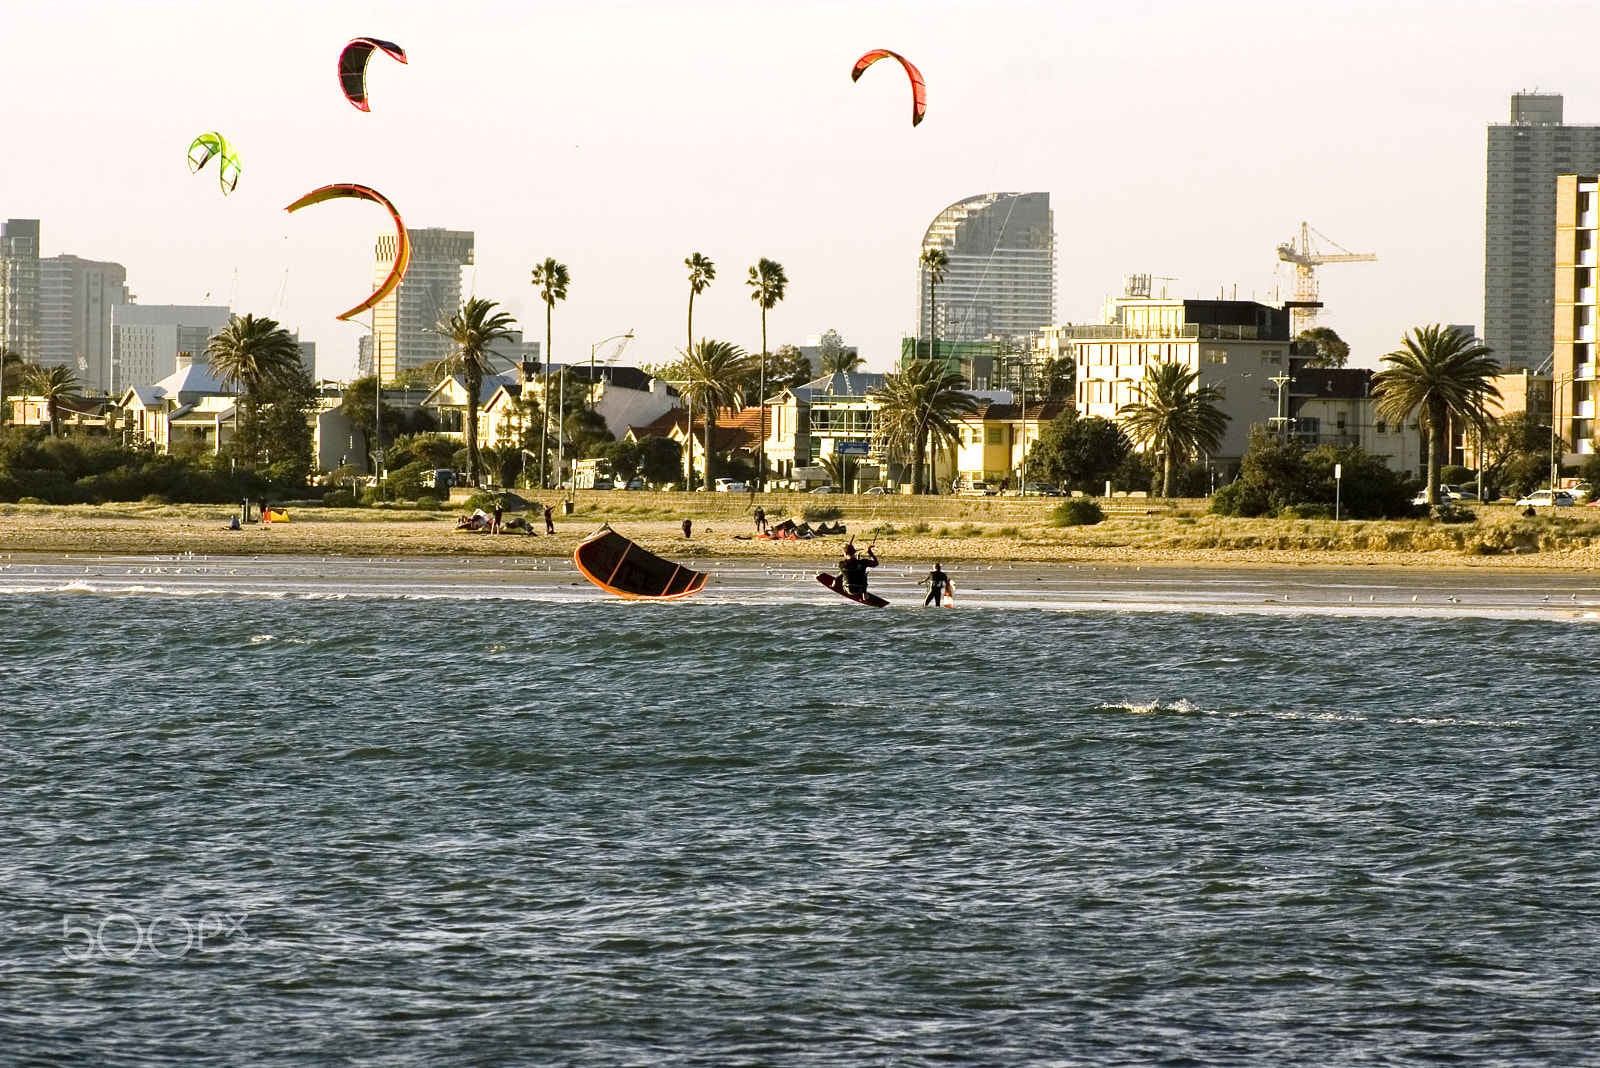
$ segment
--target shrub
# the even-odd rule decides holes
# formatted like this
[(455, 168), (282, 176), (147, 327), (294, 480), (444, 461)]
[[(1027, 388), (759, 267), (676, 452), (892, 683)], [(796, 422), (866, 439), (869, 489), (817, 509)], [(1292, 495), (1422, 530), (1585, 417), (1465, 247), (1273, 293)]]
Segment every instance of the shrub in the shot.
[(164, 495), (159, 493), (146, 494), (141, 500), (142, 504), (159, 506), (170, 505), (171, 501)]
[(1095, 525), (1104, 520), (1105, 516), (1103, 509), (1097, 502), (1086, 498), (1072, 498), (1055, 507), (1050, 514), (1052, 522), (1057, 526)]
[(375, 506), (386, 502), (387, 496), (381, 487), (374, 486), (363, 489), (361, 496), (361, 504), (368, 506)]
[(818, 522), (831, 521), (843, 518), (844, 512), (842, 507), (835, 505), (824, 506), (820, 505), (808, 505), (802, 509), (802, 519), (806, 522)]
[(1440, 523), (1451, 524), (1468, 523), (1477, 521), (1477, 515), (1469, 509), (1450, 504), (1442, 504), (1435, 509), (1434, 516)]
[(1334, 515), (1334, 508), (1330, 505), (1302, 503), (1286, 506), (1279, 510), (1277, 517), (1281, 519), (1332, 519)]
[(356, 506), (355, 494), (349, 489), (333, 489), (325, 493), (322, 500), (325, 507), (341, 507), (346, 508)]
[(415, 507), (420, 510), (439, 510), (442, 506), (442, 499), (436, 495), (428, 493), (422, 493), (415, 499)]

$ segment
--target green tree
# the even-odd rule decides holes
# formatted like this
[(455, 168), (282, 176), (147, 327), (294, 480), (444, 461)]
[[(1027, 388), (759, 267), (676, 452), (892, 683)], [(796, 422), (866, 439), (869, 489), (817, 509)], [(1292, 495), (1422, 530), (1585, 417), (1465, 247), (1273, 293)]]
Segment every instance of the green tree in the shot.
[(653, 437), (638, 442), (638, 472), (642, 481), (651, 485), (659, 485), (675, 481), (683, 469), (682, 446), (669, 438)]
[[(1070, 356), (1052, 357), (1045, 362), (1037, 381), (1034, 385), (1043, 400), (1071, 403), (1075, 400), (1076, 376), (1076, 361)], [(1035, 392), (1030, 389), (1030, 397)]]
[(314, 435), (311, 418), (317, 407), (318, 394), (309, 376), (297, 361), (291, 372), (265, 381), (252, 391), (252, 402), (245, 410), (229, 448), (229, 452), (255, 467), (267, 469), (281, 488), (299, 487), (308, 483), (313, 461)]
[(1485, 484), (1516, 496), (1524, 495), (1548, 479), (1551, 455), (1564, 450), (1564, 444), (1555, 437), (1548, 418), (1524, 409), (1488, 420), (1483, 432), (1484, 470)]
[(799, 387), (815, 378), (809, 359), (799, 348), (791, 344), (783, 344), (775, 351), (772, 358), (772, 389), (774, 393)]
[(1213, 452), (1220, 443), (1230, 417), (1214, 406), (1222, 395), (1215, 387), (1197, 385), (1198, 374), (1175, 362), (1150, 367), (1139, 388), (1140, 400), (1119, 407), (1117, 414), (1132, 439), (1161, 458), (1161, 496), (1172, 497), (1176, 469), (1202, 452)]
[(480, 461), (477, 442), (479, 403), (484, 378), (492, 374), (493, 344), (510, 336), (516, 322), (508, 314), (494, 311), (498, 303), (481, 298), (470, 298), (451, 319), (437, 324), (433, 331), (449, 340), (450, 351), (440, 362), (445, 373), (461, 377), (466, 387), (467, 411), (464, 427), (470, 485), (480, 486)]
[(1415, 328), (1403, 338), (1403, 347), (1382, 357), (1386, 366), (1373, 377), (1373, 394), (1378, 400), (1378, 411), (1386, 418), (1403, 424), (1414, 414), (1427, 442), (1425, 490), (1429, 506), (1438, 505), (1439, 469), (1446, 454), (1446, 434), (1452, 418), (1465, 426), (1482, 427), (1488, 422), (1484, 409), (1486, 399), (1501, 397), (1492, 380), (1500, 371), (1488, 348), (1469, 334), (1438, 324)]
[(573, 456), (586, 456), (594, 446), (615, 441), (614, 436), (607, 427), (604, 417), (597, 412), (581, 407), (568, 407), (564, 426), (565, 438)]
[(14, 391), (13, 386), (24, 365), (21, 355), (10, 349), (0, 345), (0, 427), (11, 421), (12, 413), (10, 398)]
[(966, 391), (960, 374), (947, 373), (940, 362), (919, 360), (886, 378), (884, 385), (870, 393), (880, 403), (874, 432), (888, 453), (910, 463), (912, 484), (916, 493), (930, 492), (924, 461), (931, 441), (936, 444), (942, 440), (954, 455), (958, 431), (957, 420), (978, 409), (978, 399)]
[(858, 458), (835, 453), (826, 455), (820, 458), (819, 465), (828, 474), (831, 484), (842, 493), (854, 493), (855, 482), (860, 463)]
[(586, 456), (605, 460), (613, 476), (621, 485), (626, 486), (640, 471), (641, 450), (639, 444), (634, 442), (613, 440), (595, 443), (589, 447)]
[(1309, 358), (1305, 366), (1312, 368), (1344, 368), (1350, 352), (1350, 345), (1343, 341), (1335, 331), (1327, 327), (1315, 327), (1301, 332), (1295, 340), (1315, 348), (1315, 355)]
[(948, 255), (942, 249), (924, 247), (919, 258), (919, 268), (927, 275), (930, 295), (929, 300), (930, 358), (938, 360), (937, 339), (937, 309), (936, 296), (937, 286), (942, 283), (949, 264)]
[(1041, 476), (1065, 489), (1073, 489), (1095, 494), (1102, 492), (1105, 481), (1113, 479), (1117, 470), (1132, 450), (1132, 444), (1121, 427), (1112, 420), (1096, 417), (1079, 417), (1070, 407), (1048, 423), (1028, 456), (1030, 471), (1036, 477)]
[[(1368, 454), (1356, 446), (1322, 446), (1308, 450), (1299, 440), (1287, 438), (1258, 426), (1251, 431), (1249, 447), (1241, 463), (1239, 478), (1214, 493), (1211, 508), (1214, 513), (1246, 517), (1275, 516), (1294, 507), (1308, 504), (1324, 507), (1331, 516), (1337, 499), (1348, 518), (1403, 518), (1411, 513), (1412, 486), (1404, 476), (1389, 469), (1385, 458)], [(1342, 468), (1342, 478), (1336, 487), (1335, 468)]]
[(763, 258), (750, 268), (747, 284), (752, 289), (751, 298), (761, 308), (762, 343), (759, 379), (756, 396), (757, 403), (761, 405), (760, 438), (758, 445), (757, 469), (760, 489), (765, 490), (766, 478), (765, 447), (767, 434), (766, 421), (766, 382), (769, 357), (767, 333), (767, 312), (785, 297), (787, 281), (783, 266), (775, 261)]
[(298, 341), (274, 319), (247, 315), (230, 317), (230, 323), (208, 341), (206, 352), (211, 368), (224, 385), (241, 393), (235, 408), (235, 435), (239, 432), (240, 406), (247, 408), (256, 404), (256, 396), (266, 384), (287, 381), (304, 374)]
[(703, 413), (705, 468), (704, 485), (707, 492), (713, 488), (712, 446), (718, 407), (739, 408), (743, 403), (741, 381), (748, 373), (753, 358), (742, 349), (728, 342), (704, 339), (680, 361), (681, 378), (686, 382), (685, 391), (693, 406), (699, 406)]
[(20, 384), (25, 395), (39, 398), (44, 403), (52, 437), (60, 435), (60, 409), (62, 402), (74, 396), (80, 391), (81, 385), (70, 367), (55, 365), (50, 366), (30, 365), (24, 369), (20, 377)]
[(570, 273), (567, 266), (548, 257), (544, 262), (532, 270), (532, 282), (537, 288), (547, 310), (547, 327), (545, 349), (543, 356), (545, 368), (542, 410), (544, 417), (541, 421), (540, 446), (540, 488), (548, 488), (547, 470), (545, 460), (548, 453), (548, 433), (550, 405), (549, 400), (549, 377), (548, 370), (553, 361), (552, 328), (553, 307), (556, 301), (566, 299), (570, 282)]

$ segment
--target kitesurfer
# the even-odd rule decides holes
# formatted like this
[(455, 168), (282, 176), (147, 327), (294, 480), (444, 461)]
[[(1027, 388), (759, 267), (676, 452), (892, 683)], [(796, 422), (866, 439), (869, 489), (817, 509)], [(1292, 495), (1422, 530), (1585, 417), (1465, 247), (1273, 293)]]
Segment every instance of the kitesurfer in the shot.
[(850, 595), (859, 597), (867, 594), (868, 580), (867, 569), (878, 566), (879, 562), (875, 554), (874, 546), (869, 544), (864, 554), (858, 555), (852, 541), (844, 547), (845, 557), (840, 560), (838, 565), (846, 591)]
[(931, 604), (935, 606), (941, 606), (943, 602), (943, 597), (953, 592), (951, 581), (948, 574), (942, 571), (942, 563), (936, 562), (933, 569), (924, 580), (929, 585), (929, 591), (924, 602), (924, 606)]
[(543, 517), (547, 535), (553, 535), (555, 531), (553, 520), (553, 509), (551, 505), (547, 504), (543, 506)]

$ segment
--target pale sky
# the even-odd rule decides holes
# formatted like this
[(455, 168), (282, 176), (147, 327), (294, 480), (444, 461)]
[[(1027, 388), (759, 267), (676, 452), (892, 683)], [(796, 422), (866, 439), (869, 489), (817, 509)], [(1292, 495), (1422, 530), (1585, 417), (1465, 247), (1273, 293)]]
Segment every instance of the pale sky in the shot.
[[(759, 315), (744, 278), (760, 256), (785, 265), (790, 294), (768, 317), (771, 348), (835, 327), (875, 370), (888, 370), (916, 319), (916, 261), (925, 227), (947, 204), (989, 191), (1049, 191), (1056, 221), (1058, 321), (1092, 321), (1129, 272), (1168, 277), (1171, 296), (1271, 297), (1274, 284), (1291, 285), (1274, 252), (1305, 221), (1349, 250), (1377, 253), (1379, 262), (1321, 268), (1324, 321), (1353, 344), (1353, 364), (1371, 366), (1414, 324), (1481, 323), (1485, 124), (1505, 121), (1513, 91), (1562, 92), (1569, 124), (1600, 124), (1600, 6), (1589, 2), (1034, 2), (602, 2), (174, 2), (5, 0), (0, 15), (8, 104), (0, 113), (0, 218), (41, 218), (43, 252), (122, 262), (140, 303), (223, 303), (276, 318), (319, 345), (319, 373), (348, 378), (362, 328), (333, 319), (372, 291), (373, 241), (388, 221), (377, 206), (345, 201), (285, 214), (289, 201), (331, 181), (362, 182), (388, 195), (411, 225), (476, 231), (475, 294), (500, 302), (542, 341), (545, 310), (528, 281), (531, 267), (551, 255), (571, 267), (571, 295), (554, 309), (554, 358), (586, 360), (592, 342), (634, 328), (626, 362), (667, 360), (685, 342), (686, 256), (699, 251), (717, 263), (718, 279), (695, 303), (696, 333), (760, 349)], [(355, 35), (395, 40), (409, 52), (407, 67), (376, 54), (369, 69), (370, 115), (351, 108), (337, 89), (336, 55)], [(190, 176), (184, 158), (193, 136), (214, 128), (236, 145), (245, 168), (236, 193), (221, 196), (213, 165)], [(902, 52), (928, 80), (928, 118), (913, 130), (904, 75), (881, 63), (852, 85), (853, 59), (877, 46)]]

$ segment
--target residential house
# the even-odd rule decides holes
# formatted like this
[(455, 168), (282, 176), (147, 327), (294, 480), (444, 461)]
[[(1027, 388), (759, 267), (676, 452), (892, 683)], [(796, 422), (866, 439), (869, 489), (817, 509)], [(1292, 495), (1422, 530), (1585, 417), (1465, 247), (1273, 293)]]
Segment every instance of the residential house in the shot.
[[(954, 475), (965, 479), (986, 481), (995, 487), (1007, 482), (1014, 489), (1019, 485), (1027, 452), (1037, 442), (1044, 427), (1071, 405), (1061, 401), (1030, 402), (1024, 411), (1016, 402), (984, 399), (977, 411), (957, 421), (959, 445)], [(946, 479), (953, 475), (946, 466), (935, 474)]]
[(174, 373), (154, 384), (130, 386), (117, 404), (122, 413), (121, 428), (129, 444), (153, 444), (161, 453), (181, 444), (197, 445), (204, 451), (214, 453), (232, 436), (237, 394), (215, 374), (204, 351), (196, 353), (182, 352), (176, 357), (177, 367)]

